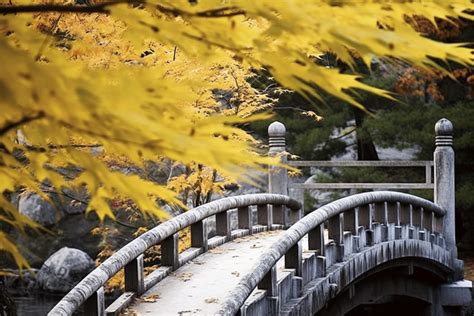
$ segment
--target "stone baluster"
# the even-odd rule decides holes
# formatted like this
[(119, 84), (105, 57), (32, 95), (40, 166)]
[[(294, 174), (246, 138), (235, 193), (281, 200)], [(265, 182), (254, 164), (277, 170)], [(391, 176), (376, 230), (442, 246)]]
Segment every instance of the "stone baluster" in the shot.
[(191, 247), (203, 248), (203, 250), (205, 253), (208, 249), (208, 241), (207, 226), (207, 222), (206, 220), (202, 220), (192, 225), (191, 226)]
[(454, 166), (455, 160), (453, 147), (453, 124), (448, 120), (444, 118), (438, 121), (435, 126), (435, 142), (436, 148), (434, 152), (434, 202), (447, 211), (443, 221), (443, 235), (447, 248), (455, 259), (457, 256), (457, 251), (455, 235), (455, 195)]
[(287, 226), (288, 220), (288, 213), (287, 208), (283, 205), (272, 205), (272, 209), (273, 221), (274, 224), (279, 224), (284, 226), (285, 227)]
[(171, 266), (173, 270), (179, 269), (179, 249), (178, 245), (179, 241), (179, 234), (175, 233), (161, 242), (161, 262), (162, 266)]
[(291, 247), (287, 253), (285, 255), (285, 268), (294, 269), (295, 269), (295, 275), (299, 277), (303, 276), (302, 275), (302, 245), (301, 241), (300, 241), (295, 244), (295, 245)]
[(238, 208), (238, 228), (241, 229), (248, 229), (250, 234), (254, 233), (253, 232), (253, 215), (252, 210), (250, 206), (246, 206), (244, 207)]
[(325, 255), (325, 248), (324, 227), (324, 223), (321, 224), (317, 226), (308, 233), (308, 249), (317, 251), (317, 254), (323, 256)]
[(336, 245), (336, 259), (338, 262), (342, 261), (344, 254), (344, 243), (343, 245), (344, 237), (343, 238), (344, 230), (344, 218), (342, 213), (341, 213), (328, 219), (328, 239), (333, 240)]
[(105, 303), (104, 288), (100, 287), (97, 291), (90, 296), (84, 303), (84, 311), (85, 315), (98, 316), (105, 316)]
[(269, 205), (265, 204), (261, 204), (263, 205), (257, 205), (257, 221), (259, 225), (266, 226), (269, 230), (271, 229), (272, 221), (272, 213), (269, 207)]
[(278, 295), (278, 289), (277, 268), (275, 264), (270, 270), (263, 278), (259, 283), (257, 287), (260, 289), (266, 290), (267, 291), (266, 295), (272, 297), (274, 297)]
[(124, 267), (125, 275), (125, 291), (134, 292), (139, 296), (145, 291), (144, 278), (144, 266), (143, 253), (134, 259)]
[(231, 225), (230, 212), (227, 211), (216, 214), (216, 234), (219, 236), (226, 236), (228, 242), (229, 241), (231, 240)]
[(354, 208), (352, 209), (347, 211), (343, 213), (344, 219), (344, 229), (345, 231), (349, 231), (354, 235), (356, 235), (358, 231), (359, 226), (358, 217), (358, 212), (359, 211)]

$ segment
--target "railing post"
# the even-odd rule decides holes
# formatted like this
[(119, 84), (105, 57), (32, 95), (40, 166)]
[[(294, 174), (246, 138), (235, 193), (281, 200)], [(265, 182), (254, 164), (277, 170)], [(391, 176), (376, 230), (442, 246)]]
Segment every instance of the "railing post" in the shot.
[(191, 226), (191, 247), (203, 248), (203, 250), (205, 253), (208, 249), (208, 241), (207, 226), (207, 222), (208, 221), (202, 220), (192, 225)]
[(447, 248), (456, 259), (457, 251), (455, 235), (455, 193), (454, 170), (454, 164), (455, 160), (453, 147), (453, 125), (449, 120), (442, 118), (435, 124), (435, 142), (436, 148), (434, 152), (434, 202), (446, 210), (446, 214), (443, 221), (443, 236), (445, 240)]
[(179, 266), (179, 249), (178, 245), (179, 241), (179, 237), (178, 232), (161, 241), (161, 262), (162, 266), (171, 266), (175, 271)]
[(267, 291), (267, 296), (274, 297), (278, 295), (277, 274), (277, 269), (275, 264), (270, 270), (263, 278), (258, 285), (258, 289), (262, 289)]
[(136, 292), (137, 296), (141, 295), (145, 291), (144, 280), (144, 274), (143, 253), (130, 262), (124, 267), (125, 277), (125, 291)]
[(227, 240), (230, 241), (231, 239), (231, 230), (230, 215), (229, 211), (224, 211), (226, 212), (217, 213), (216, 216), (216, 234), (219, 236), (226, 236)]
[(99, 316), (104, 316), (105, 314), (105, 302), (104, 291), (103, 287), (100, 287), (97, 291), (90, 296), (84, 303), (84, 315)]
[[(285, 126), (281, 122), (276, 121), (269, 125), (268, 129), (269, 141), (269, 156), (275, 156), (280, 155), (280, 161), (286, 164), (287, 158), (284, 153), (286, 150), (286, 144), (285, 140), (286, 130)], [(270, 166), (269, 169), (268, 186), (269, 184), (269, 193), (273, 193), (277, 194), (288, 195), (288, 175), (286, 169), (280, 167)]]
[[(287, 162), (287, 158), (285, 154), (286, 150), (286, 143), (285, 139), (286, 133), (286, 127), (280, 122), (276, 121), (268, 126), (269, 144), (269, 156), (280, 156), (280, 160), (283, 164)], [(268, 175), (268, 192), (278, 194), (289, 195), (288, 184), (288, 174), (285, 168), (274, 166), (269, 166)], [(285, 217), (289, 219), (289, 223), (285, 223), (289, 226), (301, 218), (301, 214), (302, 210), (296, 212), (292, 212)], [(289, 210), (285, 208), (285, 212), (289, 212)], [(303, 203), (302, 198), (299, 202)]]
[(254, 233), (253, 232), (253, 215), (252, 210), (249, 205), (248, 206), (242, 207), (238, 208), (238, 228), (241, 229), (248, 229), (250, 234)]

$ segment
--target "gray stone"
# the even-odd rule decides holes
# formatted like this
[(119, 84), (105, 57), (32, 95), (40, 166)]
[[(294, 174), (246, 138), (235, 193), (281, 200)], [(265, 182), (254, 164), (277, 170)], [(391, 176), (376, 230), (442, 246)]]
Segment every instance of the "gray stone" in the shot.
[(24, 191), (20, 196), (18, 203), (18, 208), (20, 213), (28, 217), (34, 221), (38, 223), (46, 226), (55, 224), (58, 220), (55, 208), (51, 204), (36, 193), (29, 191)]
[(70, 290), (95, 267), (94, 261), (84, 252), (78, 249), (63, 247), (48, 258), (39, 271), (37, 277), (38, 285), (45, 290), (53, 292), (67, 292)]

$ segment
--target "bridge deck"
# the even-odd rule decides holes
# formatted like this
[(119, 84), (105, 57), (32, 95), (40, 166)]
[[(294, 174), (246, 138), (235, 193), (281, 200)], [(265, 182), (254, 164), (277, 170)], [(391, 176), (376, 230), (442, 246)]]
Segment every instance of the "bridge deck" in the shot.
[(219, 309), (219, 304), (229, 291), (233, 289), (244, 275), (250, 272), (252, 267), (262, 252), (275, 242), (283, 231), (267, 231), (236, 239), (213, 249), (205, 253), (181, 267), (149, 290), (128, 309), (138, 315), (181, 315), (204, 314), (214, 314)]

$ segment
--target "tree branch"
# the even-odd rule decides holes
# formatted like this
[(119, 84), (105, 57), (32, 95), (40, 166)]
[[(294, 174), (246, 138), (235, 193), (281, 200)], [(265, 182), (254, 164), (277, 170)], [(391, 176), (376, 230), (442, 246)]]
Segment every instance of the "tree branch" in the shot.
[[(131, 4), (135, 5), (146, 4), (146, 1), (140, 0), (116, 0), (85, 6), (72, 5), (52, 4), (15, 5), (0, 5), (0, 14), (36, 13), (41, 12), (56, 12), (79, 13), (110, 13), (109, 7), (120, 4)], [(195, 12), (190, 12), (176, 8), (172, 8), (164, 6), (158, 4), (153, 7), (165, 14), (170, 14), (176, 16), (189, 16), (209, 18), (213, 18), (230, 17), (238, 15), (243, 15), (246, 13), (236, 7), (225, 7)]]
[(350, 130), (344, 133), (333, 138), (330, 138), (329, 141), (337, 140), (345, 137), (349, 135), (357, 130), (357, 127), (355, 127)]
[(17, 121), (12, 122), (8, 121), (6, 121), (4, 126), (0, 128), (0, 136), (4, 135), (5, 134), (11, 130), (15, 129), (22, 125), (38, 119), (44, 118), (46, 114), (42, 111), (40, 111), (33, 115), (28, 115), (24, 116)]
[(108, 2), (86, 6), (67, 5), (55, 4), (47, 4), (25, 5), (0, 6), (0, 14), (9, 14), (28, 13), (51, 12), (57, 12), (80, 13), (109, 13), (108, 7), (116, 4), (123, 3), (127, 3), (131, 1), (115, 1), (113, 2)]
[(213, 18), (230, 17), (240, 15), (245, 15), (245, 11), (241, 10), (236, 7), (225, 7), (195, 12), (190, 12), (186, 11), (176, 8), (171, 8), (163, 6), (158, 4), (156, 7), (159, 11), (177, 16), (193, 16), (198, 17)]
[(46, 146), (48, 147), (47, 148), (38, 146), (30, 145), (25, 145), (26, 149), (33, 152), (46, 152), (48, 148), (49, 149), (57, 149), (78, 148), (99, 148), (104, 146), (101, 144), (76, 144), (58, 145), (50, 144)]

